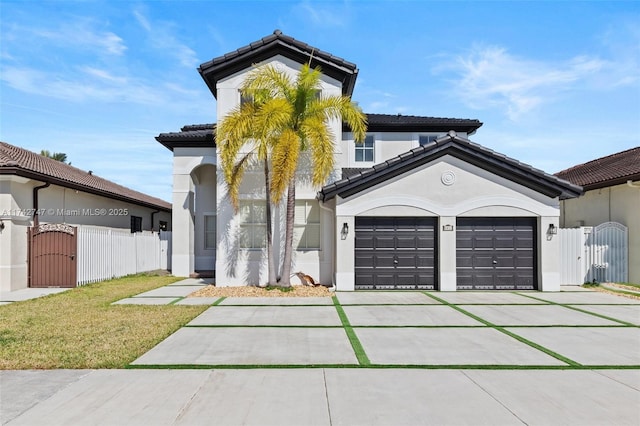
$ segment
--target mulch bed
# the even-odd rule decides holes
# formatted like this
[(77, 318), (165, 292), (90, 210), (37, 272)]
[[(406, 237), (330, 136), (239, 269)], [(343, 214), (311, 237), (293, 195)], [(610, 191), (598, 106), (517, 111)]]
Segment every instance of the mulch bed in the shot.
[(188, 297), (329, 297), (333, 294), (324, 286), (319, 286), (313, 287), (309, 286), (295, 285), (291, 287), (292, 289), (288, 291), (282, 291), (277, 288), (273, 288), (269, 289), (252, 286), (224, 287), (217, 287), (214, 285), (209, 285), (189, 295)]

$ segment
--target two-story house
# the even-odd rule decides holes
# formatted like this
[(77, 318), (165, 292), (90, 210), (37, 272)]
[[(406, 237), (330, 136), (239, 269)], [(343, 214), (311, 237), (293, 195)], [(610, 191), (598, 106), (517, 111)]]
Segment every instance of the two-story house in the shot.
[[(296, 194), (295, 251), (293, 271), (303, 271), (322, 283), (335, 285), (338, 290), (371, 289), (434, 289), (446, 291), (469, 289), (520, 289), (559, 290), (558, 244), (553, 235), (558, 226), (559, 200), (580, 195), (581, 188), (467, 140), (483, 124), (477, 120), (377, 114), (368, 114), (368, 134), (363, 144), (355, 144), (349, 130), (337, 121), (328, 124), (336, 136), (336, 169), (324, 188), (312, 188), (305, 178), (307, 167), (300, 167)], [(228, 200), (215, 139), (215, 124), (187, 125), (178, 132), (160, 134), (156, 139), (173, 152), (173, 273), (180, 276), (215, 272), (217, 286), (256, 284), (266, 281), (264, 186), (260, 169), (244, 177), (239, 213), (234, 212)], [(239, 88), (252, 67), (270, 63), (294, 75), (305, 62), (323, 69), (322, 94), (351, 96), (358, 73), (357, 65), (275, 31), (271, 35), (201, 65), (198, 70), (216, 100), (218, 123), (241, 101)], [(284, 231), (284, 207), (274, 209), (274, 237), (277, 257), (282, 255), (281, 247)]]

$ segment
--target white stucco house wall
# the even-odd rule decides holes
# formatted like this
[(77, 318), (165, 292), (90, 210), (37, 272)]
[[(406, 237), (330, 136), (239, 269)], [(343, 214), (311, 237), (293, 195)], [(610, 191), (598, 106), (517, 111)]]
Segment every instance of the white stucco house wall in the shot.
[[(581, 188), (471, 142), (468, 138), (483, 124), (479, 120), (379, 114), (368, 114), (368, 132), (364, 144), (356, 145), (348, 128), (337, 122), (328, 123), (339, 139), (336, 143), (336, 169), (323, 188), (310, 187), (301, 166), (296, 189), (296, 227), (294, 271), (303, 271), (325, 285), (334, 284), (339, 291), (366, 289), (430, 289), (448, 291), (471, 289), (516, 289), (559, 290), (558, 245), (551, 230), (559, 226), (559, 200), (580, 195)], [(187, 125), (178, 132), (160, 134), (156, 139), (173, 152), (173, 274), (183, 276), (202, 274), (215, 275), (218, 287), (257, 284), (267, 280), (264, 247), (264, 197), (261, 171), (246, 176), (241, 191), (241, 210), (235, 215), (229, 203), (215, 143), (215, 124)], [(358, 72), (357, 65), (277, 32), (201, 65), (198, 70), (216, 100), (216, 118), (219, 123), (240, 101), (240, 86), (253, 66), (270, 63), (294, 75), (307, 61), (323, 70), (322, 94), (352, 95)], [(284, 208), (274, 209), (274, 240), (280, 257), (284, 230)]]
[(7, 143), (0, 141), (0, 291), (5, 292), (19, 290), (28, 286), (28, 229), (39, 224), (91, 225), (127, 229), (133, 231), (171, 229), (171, 203), (133, 190), (109, 181), (94, 174)]
[(561, 201), (561, 210), (560, 225), (567, 228), (583, 226), (597, 226), (606, 222), (617, 222), (627, 227), (628, 231), (628, 261), (629, 281), (633, 283), (640, 283), (640, 146), (616, 153), (587, 162), (556, 173), (556, 176), (584, 187), (584, 194), (577, 198), (566, 199)]

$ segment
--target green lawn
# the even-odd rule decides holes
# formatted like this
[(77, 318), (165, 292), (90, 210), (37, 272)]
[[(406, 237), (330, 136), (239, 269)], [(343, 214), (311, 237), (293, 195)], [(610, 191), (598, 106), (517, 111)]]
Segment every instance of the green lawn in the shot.
[(80, 287), (58, 294), (37, 299), (0, 306), (0, 369), (48, 369), (123, 368), (206, 309), (206, 306), (165, 306), (111, 305), (112, 302), (169, 284), (181, 279), (176, 277), (143, 275), (121, 278)]

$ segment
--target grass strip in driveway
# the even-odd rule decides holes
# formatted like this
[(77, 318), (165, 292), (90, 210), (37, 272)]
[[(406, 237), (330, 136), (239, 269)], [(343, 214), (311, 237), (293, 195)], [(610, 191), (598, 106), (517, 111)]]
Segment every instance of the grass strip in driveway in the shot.
[[(637, 325), (624, 321), (615, 318), (592, 312), (579, 308), (570, 304), (558, 303), (559, 302), (548, 301), (549, 304), (559, 306), (566, 308), (583, 313), (584, 313), (604, 319), (616, 322), (629, 327), (638, 327)], [(522, 294), (523, 296), (531, 298), (537, 300), (543, 300), (530, 295)], [(622, 304), (619, 306), (628, 306), (628, 304)], [(607, 304), (607, 306), (617, 306), (613, 305)], [(611, 325), (613, 326), (608, 327), (620, 327)], [(592, 304), (595, 305), (600, 305), (598, 304)]]
[(370, 366), (371, 362), (367, 356), (362, 345), (354, 331), (341, 305), (336, 296), (332, 296), (333, 302), (346, 334), (351, 344), (358, 361), (361, 366)]
[(500, 326), (494, 324), (463, 309), (458, 306), (436, 296), (428, 292), (423, 292), (428, 296), (482, 323), (521, 342), (561, 361), (566, 363), (571, 366), (581, 366), (581, 364), (547, 348), (514, 333)]

